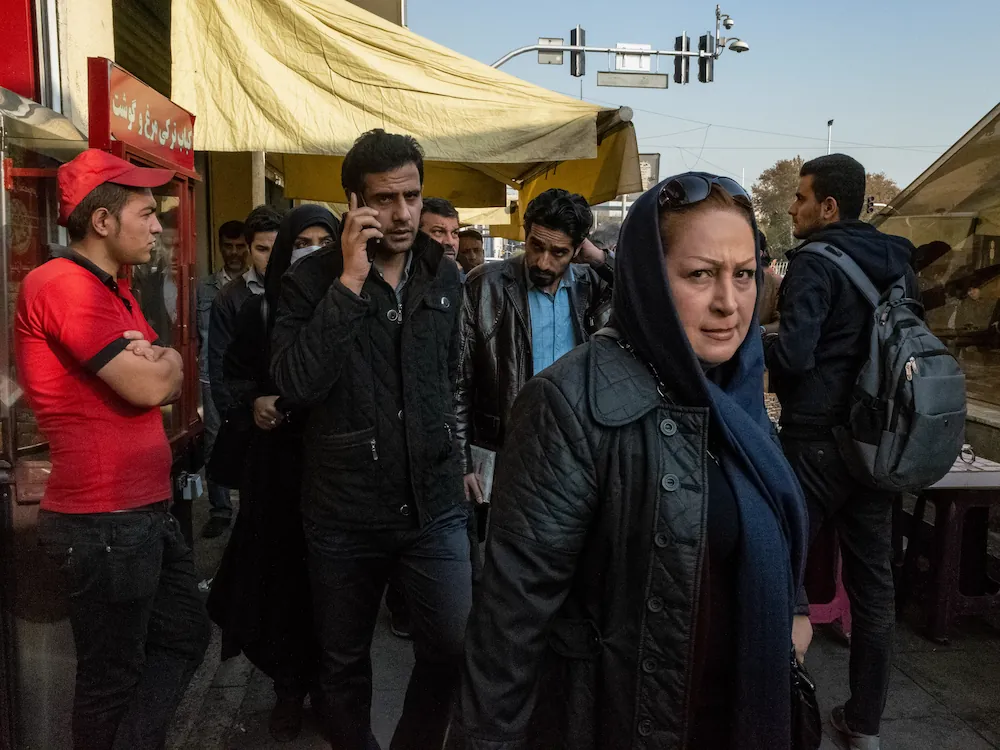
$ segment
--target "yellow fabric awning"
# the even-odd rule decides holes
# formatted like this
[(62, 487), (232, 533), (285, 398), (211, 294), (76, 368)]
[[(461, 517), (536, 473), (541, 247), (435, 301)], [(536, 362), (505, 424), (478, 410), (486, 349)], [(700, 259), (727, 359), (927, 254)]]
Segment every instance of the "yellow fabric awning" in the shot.
[[(286, 154), (286, 196), (337, 201), (342, 199), (336, 162), (296, 161), (291, 155), (343, 156), (360, 133), (376, 127), (414, 135), (424, 149), (428, 162), (444, 162), (441, 187), (428, 185), (425, 195), (454, 196), (453, 203), (469, 207), (503, 206), (502, 185), (522, 188), (525, 181), (547, 170), (554, 173), (546, 178), (596, 201), (639, 166), (631, 123), (614, 123), (616, 112), (535, 86), (437, 44), (342, 0), (174, 0), (172, 6), (172, 100), (198, 115), (195, 148), (208, 151), (265, 151)], [(612, 127), (632, 133), (630, 149), (599, 153), (598, 141)], [(558, 170), (565, 162), (581, 162), (579, 169)]]
[[(456, 205), (479, 208), (505, 205), (506, 185), (470, 167), (450, 162), (434, 162), (426, 161), (424, 172), (424, 195), (444, 198)], [(346, 204), (348, 200), (341, 185), (342, 156), (300, 155), (285, 154), (284, 159), (284, 192), (287, 197)]]

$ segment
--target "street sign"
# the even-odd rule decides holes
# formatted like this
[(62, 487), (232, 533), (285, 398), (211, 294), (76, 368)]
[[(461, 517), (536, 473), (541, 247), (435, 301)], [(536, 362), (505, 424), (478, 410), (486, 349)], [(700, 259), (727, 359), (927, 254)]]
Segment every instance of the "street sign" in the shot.
[(660, 178), (660, 153), (654, 153), (652, 154), (639, 154), (639, 160), (642, 189), (644, 191), (648, 190), (659, 182)]
[(627, 50), (633, 50), (637, 52), (651, 50), (652, 46), (648, 44), (641, 44), (617, 43), (616, 48), (623, 51), (615, 54), (615, 67), (616, 71), (625, 72), (651, 72), (651, 56), (647, 54), (638, 54), (624, 52)]
[(668, 78), (667, 74), (651, 73), (599, 71), (597, 75), (597, 86), (626, 87), (657, 89), (668, 89)]
[[(561, 65), (564, 63), (564, 53), (561, 51), (547, 52), (549, 51), (538, 51), (538, 64)], [(564, 42), (563, 38), (539, 38), (537, 44), (547, 46), (562, 46)]]

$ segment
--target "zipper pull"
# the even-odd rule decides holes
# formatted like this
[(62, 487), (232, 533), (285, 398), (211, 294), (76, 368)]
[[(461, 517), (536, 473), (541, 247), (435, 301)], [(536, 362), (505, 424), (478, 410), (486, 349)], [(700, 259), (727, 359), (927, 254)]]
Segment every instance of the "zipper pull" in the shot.
[(378, 462), (379, 458), (377, 450), (376, 440), (373, 438), (370, 440), (371, 450), (373, 461)]
[(916, 369), (916, 363), (915, 358), (911, 356), (906, 363), (905, 368), (905, 375), (907, 381), (912, 381), (914, 373)]

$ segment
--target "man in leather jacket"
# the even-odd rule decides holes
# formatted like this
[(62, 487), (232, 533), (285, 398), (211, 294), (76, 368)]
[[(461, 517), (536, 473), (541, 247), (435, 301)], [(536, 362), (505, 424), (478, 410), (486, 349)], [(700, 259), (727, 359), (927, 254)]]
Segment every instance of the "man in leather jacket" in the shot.
[(488, 263), (472, 271), (466, 280), (462, 318), (462, 356), (456, 408), (459, 439), (465, 463), (465, 490), (469, 501), (484, 502), (483, 491), (470, 458), (472, 444), (495, 452), (503, 443), (505, 428), (514, 401), (526, 381), (586, 340), (609, 321), (614, 273), (611, 257), (586, 239), (593, 225), (593, 215), (583, 196), (552, 188), (530, 202), (524, 216), (525, 254), (499, 262)]

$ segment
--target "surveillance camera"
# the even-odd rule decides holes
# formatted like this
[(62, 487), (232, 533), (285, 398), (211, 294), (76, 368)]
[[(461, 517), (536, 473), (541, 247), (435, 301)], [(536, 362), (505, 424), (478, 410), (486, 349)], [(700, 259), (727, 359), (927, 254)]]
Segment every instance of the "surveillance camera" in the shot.
[(729, 49), (737, 53), (741, 53), (749, 51), (750, 47), (749, 44), (741, 40), (736, 39), (729, 45)]
[(732, 18), (727, 16), (723, 23), (724, 27), (728, 30), (730, 30), (735, 26), (735, 22)]

